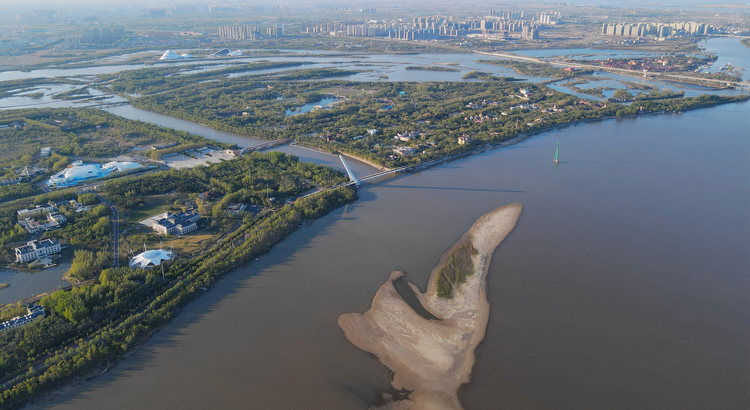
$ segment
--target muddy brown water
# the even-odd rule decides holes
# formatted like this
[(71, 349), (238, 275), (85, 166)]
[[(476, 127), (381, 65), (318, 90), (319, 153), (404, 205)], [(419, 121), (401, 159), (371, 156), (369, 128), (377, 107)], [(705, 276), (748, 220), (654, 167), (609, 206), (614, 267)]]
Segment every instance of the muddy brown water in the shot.
[[(64, 409), (178, 409), (182, 408), (267, 409), (362, 409), (377, 401), (380, 393), (390, 391), (389, 372), (372, 356), (350, 345), (336, 323), (340, 313), (367, 311), (375, 293), (393, 270), (402, 270), (423, 289), (430, 271), (442, 254), (480, 215), (502, 204), (521, 200), (525, 208), (516, 229), (496, 251), (489, 275), (491, 314), (486, 340), (479, 349), (474, 383), (464, 391), (466, 409), (502, 408), (741, 409), (747, 404), (748, 271), (750, 185), (748, 124), (750, 104), (742, 103), (686, 113), (584, 124), (545, 133), (518, 144), (361, 188), (359, 201), (307, 225), (251, 265), (235, 272), (190, 306), (131, 357), (102, 376), (66, 391), (40, 406)], [(561, 141), (561, 163), (552, 165), (555, 142)]]

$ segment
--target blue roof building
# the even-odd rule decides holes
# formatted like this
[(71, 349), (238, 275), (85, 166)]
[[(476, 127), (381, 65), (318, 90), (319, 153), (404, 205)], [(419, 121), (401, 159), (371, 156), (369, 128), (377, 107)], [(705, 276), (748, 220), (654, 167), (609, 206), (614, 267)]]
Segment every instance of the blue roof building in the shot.
[(44, 308), (41, 306), (35, 306), (31, 307), (27, 307), (27, 314), (23, 316), (17, 317), (5, 322), (0, 323), (0, 331), (11, 330), (30, 323), (36, 320), (44, 317)]

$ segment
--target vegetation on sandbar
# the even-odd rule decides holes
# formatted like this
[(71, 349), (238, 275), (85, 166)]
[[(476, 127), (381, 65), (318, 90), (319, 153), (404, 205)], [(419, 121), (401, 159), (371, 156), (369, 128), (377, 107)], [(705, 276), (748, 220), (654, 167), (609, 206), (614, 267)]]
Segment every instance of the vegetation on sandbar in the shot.
[(477, 62), (485, 64), (502, 66), (513, 69), (516, 73), (529, 76), (542, 77), (550, 77), (559, 79), (591, 74), (594, 70), (582, 70), (578, 69), (574, 70), (566, 70), (552, 66), (551, 64), (543, 63), (537, 63), (517, 61), (513, 60), (498, 59), (496, 60), (478, 60)]
[(452, 72), (456, 72), (461, 71), (458, 69), (449, 67), (433, 65), (428, 65), (430, 66), (409, 66), (405, 67), (405, 70), (414, 70), (431, 71)]
[(465, 283), (468, 276), (473, 275), (475, 267), (472, 259), (478, 252), (474, 247), (470, 240), (466, 241), (452, 249), (446, 261), (444, 266), (440, 268), (439, 273), (436, 277), (436, 290), (439, 297), (446, 299), (452, 299), (461, 284)]

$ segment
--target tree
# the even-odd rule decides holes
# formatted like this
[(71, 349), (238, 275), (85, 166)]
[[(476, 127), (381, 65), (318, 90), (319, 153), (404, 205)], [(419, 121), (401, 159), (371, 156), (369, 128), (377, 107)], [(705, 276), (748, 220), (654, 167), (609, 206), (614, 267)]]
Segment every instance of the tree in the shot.
[(68, 292), (60, 290), (44, 298), (39, 303), (48, 311), (53, 311), (72, 322), (78, 322), (87, 318), (89, 314), (88, 308), (86, 308), (82, 299), (79, 295), (72, 292)]
[(77, 201), (84, 205), (90, 205), (94, 204), (98, 202), (98, 198), (92, 193), (84, 193), (80, 195), (79, 194)]

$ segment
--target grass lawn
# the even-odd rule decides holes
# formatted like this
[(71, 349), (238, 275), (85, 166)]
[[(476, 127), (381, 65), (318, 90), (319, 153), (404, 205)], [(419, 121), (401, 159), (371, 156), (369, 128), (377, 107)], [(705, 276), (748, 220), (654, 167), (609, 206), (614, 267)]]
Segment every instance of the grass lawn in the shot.
[(209, 243), (213, 243), (214, 235), (211, 233), (204, 230), (199, 230), (189, 234), (181, 236), (173, 236), (171, 235), (165, 238), (152, 238), (146, 241), (146, 244), (149, 249), (153, 249), (158, 248), (161, 243), (162, 248), (166, 249), (173, 247), (174, 251), (179, 254), (183, 254), (192, 253), (203, 250)]
[(213, 242), (214, 235), (204, 231), (196, 231), (196, 232), (180, 237), (176, 237), (172, 240), (168, 240), (167, 244), (174, 247), (174, 250), (179, 253), (192, 253), (204, 249), (208, 244)]
[(170, 203), (163, 203), (161, 204), (156, 204), (135, 209), (131, 212), (127, 219), (132, 222), (136, 223), (147, 218), (151, 217), (164, 212), (168, 210), (173, 205)]

